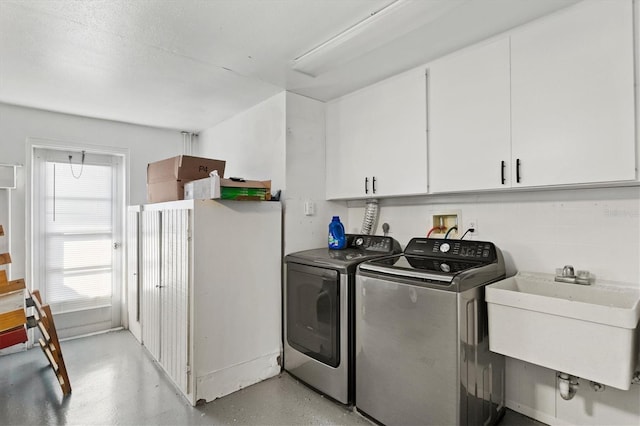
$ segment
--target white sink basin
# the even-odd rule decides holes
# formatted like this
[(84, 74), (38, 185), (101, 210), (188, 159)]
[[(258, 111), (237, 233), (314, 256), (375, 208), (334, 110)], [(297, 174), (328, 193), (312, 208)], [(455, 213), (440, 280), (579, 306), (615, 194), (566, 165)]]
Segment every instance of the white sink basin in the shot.
[(640, 288), (625, 284), (599, 281), (589, 286), (555, 282), (554, 275), (522, 272), (514, 276), (495, 283), (486, 287), (486, 300), (488, 305), (490, 350), (501, 354), (628, 391), (637, 364), (638, 348), (638, 322), (640, 318)]

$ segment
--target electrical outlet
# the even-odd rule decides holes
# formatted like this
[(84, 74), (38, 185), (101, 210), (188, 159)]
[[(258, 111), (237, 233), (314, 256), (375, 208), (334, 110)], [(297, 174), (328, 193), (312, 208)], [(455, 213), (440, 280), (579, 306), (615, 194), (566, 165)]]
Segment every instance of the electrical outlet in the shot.
[(474, 230), (473, 232), (469, 232), (468, 236), (469, 235), (477, 236), (479, 231), (478, 230), (478, 224), (477, 219), (471, 219), (466, 222), (465, 228), (462, 231), (463, 233), (467, 231), (468, 229), (473, 228)]
[(313, 201), (307, 200), (304, 203), (304, 214), (307, 216), (313, 216), (315, 213), (315, 205)]

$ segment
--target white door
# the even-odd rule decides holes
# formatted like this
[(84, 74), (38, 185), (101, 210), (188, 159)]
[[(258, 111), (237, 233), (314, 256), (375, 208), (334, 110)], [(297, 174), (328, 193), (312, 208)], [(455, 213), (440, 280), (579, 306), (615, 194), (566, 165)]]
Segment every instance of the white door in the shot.
[(188, 394), (188, 343), (189, 317), (188, 313), (189, 295), (189, 209), (172, 209), (161, 211), (161, 232), (162, 236), (161, 249), (162, 262), (160, 267), (161, 275), (159, 292), (160, 308), (160, 351), (159, 362), (181, 391)]
[(129, 206), (127, 210), (127, 242), (126, 246), (127, 258), (127, 305), (128, 313), (125, 317), (125, 325), (138, 340), (142, 342), (141, 329), (141, 306), (140, 255), (141, 237), (140, 239), (141, 206)]
[(429, 184), (431, 193), (489, 189), (511, 188), (511, 183), (508, 174), (511, 157), (510, 146), (510, 87), (509, 40), (504, 38), (482, 46), (472, 48), (435, 62), (429, 68), (429, 124), (430, 131), (428, 156), (429, 164)]
[(326, 105), (326, 183), (328, 199), (358, 198), (423, 194), (427, 192), (426, 77), (424, 68), (416, 68), (335, 100)]
[(51, 305), (59, 335), (66, 337), (107, 330), (121, 325), (121, 296), (123, 276), (123, 262), (122, 249), (124, 204), (123, 199), (123, 157), (119, 155), (96, 154), (77, 150), (67, 151), (52, 149), (34, 148), (32, 209), (33, 225), (33, 259), (34, 287), (40, 289), (45, 302)]
[(142, 342), (184, 394), (190, 393), (188, 379), (189, 337), (189, 209), (167, 209), (165, 210), (143, 210), (140, 223), (141, 253), (140, 259), (141, 309)]
[(636, 178), (636, 150), (634, 119), (633, 9), (630, 1), (601, 2), (594, 1), (580, 3), (512, 35), (511, 40), (512, 114), (512, 156), (515, 172), (511, 174), (513, 186), (537, 186), (631, 180)]
[(157, 361), (160, 357), (160, 309), (161, 263), (161, 213), (157, 211), (149, 211), (143, 210), (141, 214), (140, 231), (141, 238), (140, 274), (141, 291), (140, 296), (140, 317), (142, 342)]

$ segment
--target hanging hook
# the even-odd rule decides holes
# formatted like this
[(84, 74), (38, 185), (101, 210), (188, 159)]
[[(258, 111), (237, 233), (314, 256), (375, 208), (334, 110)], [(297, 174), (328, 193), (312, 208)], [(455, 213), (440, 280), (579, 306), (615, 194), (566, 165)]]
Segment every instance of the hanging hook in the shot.
[(85, 152), (84, 150), (80, 152), (82, 156), (81, 159), (81, 168), (79, 174), (76, 176), (74, 172), (73, 167), (71, 160), (72, 160), (72, 155), (68, 156), (71, 172), (72, 176), (76, 179), (78, 179), (82, 176), (85, 159)]

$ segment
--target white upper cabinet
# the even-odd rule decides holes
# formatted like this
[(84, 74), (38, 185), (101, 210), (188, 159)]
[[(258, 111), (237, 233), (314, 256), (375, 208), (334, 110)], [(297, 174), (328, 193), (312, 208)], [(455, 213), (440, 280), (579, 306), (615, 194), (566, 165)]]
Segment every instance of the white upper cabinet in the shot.
[(427, 193), (426, 98), (426, 82), (425, 69), (421, 67), (393, 77), (328, 103), (326, 118), (326, 149), (327, 199), (350, 199), (422, 194)]
[(538, 186), (632, 180), (636, 178), (636, 164), (634, 122), (634, 110), (633, 17), (631, 1), (587, 1), (565, 10), (513, 34), (511, 40), (512, 155), (515, 162), (520, 162), (519, 182), (515, 172), (512, 176), (513, 186)]
[(433, 193), (510, 187), (509, 175), (510, 151), (510, 111), (509, 40), (505, 38), (458, 53), (433, 63), (429, 68), (429, 140), (428, 144), (429, 168), (429, 190)]
[(636, 144), (634, 130), (634, 66), (632, 1), (586, 1), (516, 30), (502, 39), (468, 49), (434, 62), (429, 67), (429, 184), (431, 193), (610, 182), (636, 179)]

